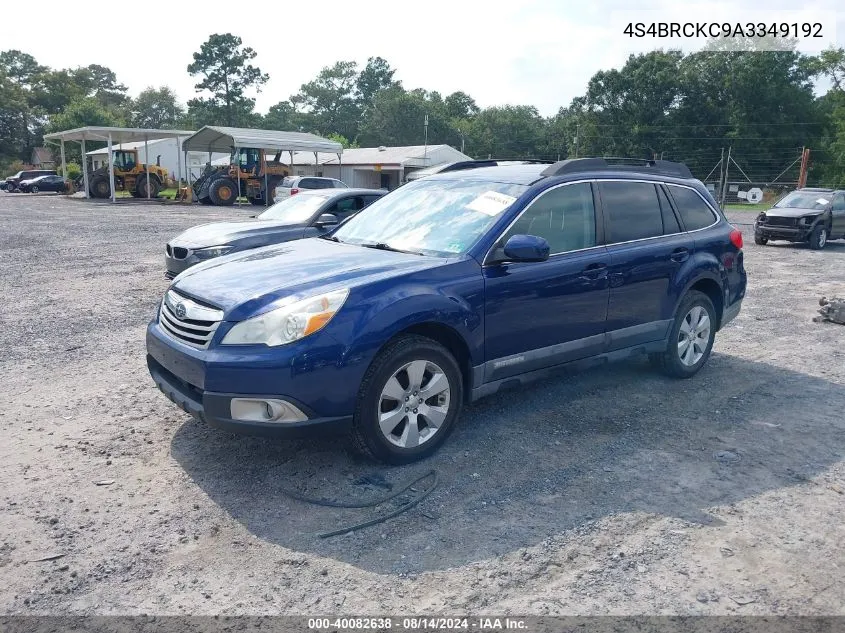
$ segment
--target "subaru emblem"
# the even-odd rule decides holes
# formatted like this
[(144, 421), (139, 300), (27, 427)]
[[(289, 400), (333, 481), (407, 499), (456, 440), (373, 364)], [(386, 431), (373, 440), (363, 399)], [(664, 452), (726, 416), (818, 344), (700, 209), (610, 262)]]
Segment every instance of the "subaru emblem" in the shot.
[(186, 309), (184, 304), (180, 302), (175, 307), (174, 312), (176, 316), (180, 319), (184, 319), (186, 316)]

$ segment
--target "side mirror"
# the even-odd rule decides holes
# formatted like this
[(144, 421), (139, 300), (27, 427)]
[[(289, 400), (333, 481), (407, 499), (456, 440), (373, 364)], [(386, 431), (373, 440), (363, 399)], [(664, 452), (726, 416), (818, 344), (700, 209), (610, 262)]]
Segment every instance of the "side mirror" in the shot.
[(322, 227), (336, 225), (338, 224), (338, 219), (336, 215), (329, 213), (322, 213), (318, 218), (315, 223), (315, 227)]
[(540, 262), (548, 259), (550, 252), (550, 248), (548, 243), (544, 238), (532, 235), (515, 234), (511, 236), (507, 241), (503, 250), (506, 261), (521, 262)]

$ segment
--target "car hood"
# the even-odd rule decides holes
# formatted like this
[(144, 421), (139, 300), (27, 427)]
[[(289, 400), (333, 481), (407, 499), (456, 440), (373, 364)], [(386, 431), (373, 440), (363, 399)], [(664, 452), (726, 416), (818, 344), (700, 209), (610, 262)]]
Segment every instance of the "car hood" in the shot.
[(769, 217), (785, 217), (792, 218), (801, 217), (809, 215), (819, 215), (825, 212), (823, 210), (815, 209), (791, 208), (772, 208), (764, 212)]
[(291, 233), (292, 238), (303, 233), (305, 226), (287, 224), (270, 220), (249, 220), (247, 221), (210, 223), (193, 227), (185, 231), (170, 241), (171, 245), (192, 248), (223, 245), (239, 240), (268, 234)]
[(188, 269), (176, 278), (171, 287), (180, 293), (222, 308), (226, 313), (226, 320), (239, 320), (263, 311), (276, 301), (294, 295), (303, 296), (344, 287), (356, 287), (370, 282), (446, 264), (447, 259), (386, 251), (333, 242), (319, 238), (312, 238), (278, 244), (216, 258)]

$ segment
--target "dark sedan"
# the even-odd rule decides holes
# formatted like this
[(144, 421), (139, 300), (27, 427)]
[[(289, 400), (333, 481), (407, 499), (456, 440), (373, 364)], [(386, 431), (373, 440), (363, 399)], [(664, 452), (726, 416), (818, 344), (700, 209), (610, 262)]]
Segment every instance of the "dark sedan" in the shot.
[(46, 175), (30, 179), (21, 181), (18, 186), (20, 191), (26, 193), (53, 192), (64, 192), (66, 189), (65, 181), (63, 177), (56, 175)]
[(244, 221), (211, 223), (193, 227), (174, 238), (166, 245), (165, 276), (171, 279), (191, 266), (218, 256), (288, 241), (317, 236), (330, 230), (387, 193), (383, 190), (351, 189), (321, 189), (308, 191), (276, 203), (254, 219)]

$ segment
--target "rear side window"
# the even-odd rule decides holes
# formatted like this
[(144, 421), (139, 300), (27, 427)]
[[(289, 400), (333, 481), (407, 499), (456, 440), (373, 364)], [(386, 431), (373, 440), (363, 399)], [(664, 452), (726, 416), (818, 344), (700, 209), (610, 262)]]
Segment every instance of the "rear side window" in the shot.
[(599, 189), (605, 215), (608, 243), (618, 243), (664, 235), (663, 220), (655, 186), (650, 183), (618, 181), (620, 182), (599, 182)]
[(317, 184), (317, 180), (313, 178), (304, 178), (299, 181), (299, 188), (314, 189), (319, 188), (319, 184)]
[(556, 188), (542, 194), (531, 204), (504, 236), (502, 243), (514, 234), (526, 234), (544, 238), (549, 244), (552, 255), (596, 246), (595, 211), (591, 187), (588, 183), (577, 183)]
[(667, 185), (670, 191), (683, 222), (687, 231), (697, 230), (712, 225), (717, 219), (713, 212), (697, 192), (691, 189), (674, 185)]
[(681, 229), (667, 196), (662, 187), (658, 186), (658, 196), (660, 203), (663, 221), (664, 230), (664, 234), (668, 235), (680, 233)]

